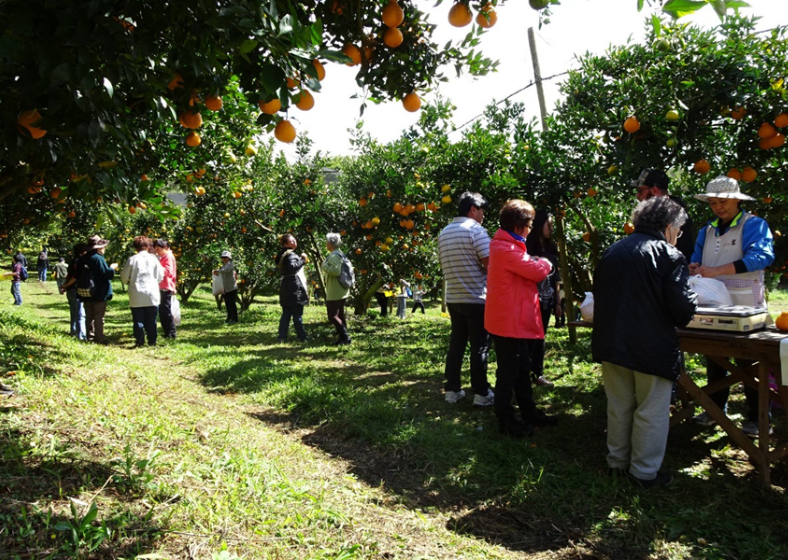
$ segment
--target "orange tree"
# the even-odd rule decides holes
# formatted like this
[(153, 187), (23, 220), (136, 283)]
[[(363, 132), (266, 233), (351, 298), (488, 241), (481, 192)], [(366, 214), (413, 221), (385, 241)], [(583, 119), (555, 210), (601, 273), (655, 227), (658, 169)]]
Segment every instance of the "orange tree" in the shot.
[[(784, 183), (786, 152), (782, 145), (787, 128), (781, 125), (788, 110), (788, 94), (783, 82), (788, 76), (788, 48), (783, 27), (766, 34), (754, 34), (752, 21), (734, 16), (716, 29), (706, 31), (688, 26), (652, 24), (646, 44), (615, 47), (603, 56), (586, 56), (580, 59), (581, 69), (571, 73), (562, 90), (566, 98), (551, 115), (549, 131), (540, 135), (536, 156), (540, 171), (536, 183), (540, 198), (552, 207), (568, 210), (567, 236), (572, 252), (579, 292), (589, 287), (590, 272), (601, 250), (623, 234), (624, 221), (636, 202), (629, 184), (646, 166), (667, 169), (672, 177), (671, 192), (687, 198), (688, 208), (700, 225), (708, 218), (707, 207), (690, 199), (714, 176), (728, 173), (742, 178), (744, 191), (758, 199), (746, 207), (767, 219), (775, 230), (785, 221), (786, 193)], [(774, 269), (782, 273), (787, 250), (779, 237), (776, 244), (779, 257)]]
[[(168, 135), (174, 140), (196, 146), (202, 120), (217, 108), (234, 80), (251, 104), (277, 99), (283, 110), (304, 96), (303, 90), (319, 91), (322, 62), (359, 64), (357, 80), (373, 101), (401, 98), (415, 89), (425, 89), (442, 77), (440, 67), (448, 62), (481, 74), (494, 65), (475, 51), (477, 40), (465, 40), (439, 47), (430, 40), (434, 27), (411, 0), (403, 0), (402, 44), (396, 48), (384, 47), (383, 2), (376, 0), (345, 1), (225, 0), (218, 2), (171, 0), (165, 3), (141, 0), (120, 3), (109, 0), (47, 2), (43, 0), (7, 0), (0, 5), (0, 21), (5, 22), (0, 45), (0, 119), (3, 123), (0, 145), (0, 197), (6, 210), (0, 217), (0, 230), (19, 229), (22, 220), (46, 221), (53, 204), (52, 197), (36, 199), (32, 211), (22, 195), (29, 186), (41, 183), (49, 193), (58, 187), (68, 199), (101, 199), (129, 204), (142, 200), (169, 210), (158, 195), (163, 185), (139, 179), (157, 165), (163, 153), (149, 142), (152, 136)], [(258, 121), (270, 131), (283, 117), (265, 114)]]

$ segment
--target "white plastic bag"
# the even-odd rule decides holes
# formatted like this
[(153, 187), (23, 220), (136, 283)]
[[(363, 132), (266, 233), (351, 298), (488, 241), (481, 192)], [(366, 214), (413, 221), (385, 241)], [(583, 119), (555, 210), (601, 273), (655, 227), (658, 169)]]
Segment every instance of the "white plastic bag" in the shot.
[(171, 298), (171, 310), (173, 321), (175, 326), (179, 326), (181, 323), (181, 310), (179, 302), (177, 298), (173, 295)]
[(593, 323), (594, 315), (594, 302), (593, 293), (589, 292), (585, 292), (585, 298), (580, 306), (580, 311), (583, 321), (589, 323)]
[(213, 281), (212, 288), (212, 295), (216, 296), (224, 294), (224, 288), (221, 274), (217, 274), (212, 276)]
[(699, 275), (690, 277), (689, 282), (690, 287), (698, 296), (698, 305), (705, 307), (722, 307), (732, 305), (732, 299), (724, 283), (718, 280), (711, 278), (705, 278)]

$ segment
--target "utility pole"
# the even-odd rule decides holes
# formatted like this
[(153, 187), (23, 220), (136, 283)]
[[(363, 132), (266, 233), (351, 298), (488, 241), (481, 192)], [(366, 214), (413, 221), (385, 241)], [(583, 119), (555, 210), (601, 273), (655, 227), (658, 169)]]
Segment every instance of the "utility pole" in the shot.
[[(568, 324), (575, 316), (574, 303), (572, 296), (572, 283), (567, 252), (564, 217), (563, 213), (555, 212), (554, 220), (556, 224), (556, 235), (558, 239), (559, 259), (564, 295), (564, 299), (566, 303), (567, 326), (571, 343), (576, 343), (577, 339), (575, 327)], [(531, 53), (536, 88), (539, 102), (541, 123), (543, 132), (548, 129), (546, 106), (541, 73), (537, 53), (534, 30), (531, 26), (528, 30), (529, 45)]]

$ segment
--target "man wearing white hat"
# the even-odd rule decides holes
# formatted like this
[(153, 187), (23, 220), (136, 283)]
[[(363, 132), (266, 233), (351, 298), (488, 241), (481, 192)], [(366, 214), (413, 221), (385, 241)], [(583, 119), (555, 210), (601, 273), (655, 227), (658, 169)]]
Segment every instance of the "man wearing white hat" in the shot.
[[(742, 201), (753, 201), (752, 197), (741, 193), (738, 182), (730, 177), (720, 176), (709, 182), (705, 193), (696, 195), (697, 199), (708, 203), (715, 217), (699, 232), (689, 268), (691, 274), (719, 280), (725, 284), (735, 305), (763, 307), (765, 303), (764, 295), (765, 289), (763, 270), (774, 262), (773, 237), (766, 221), (739, 208)], [(758, 435), (758, 395), (756, 391), (745, 386), (745, 394), (749, 408), (747, 420), (742, 423), (742, 431), (753, 437)], [(725, 377), (727, 372), (709, 359), (707, 369), (708, 383)], [(710, 395), (712, 400), (725, 411), (730, 390), (726, 388)], [(696, 417), (696, 422), (706, 425), (715, 423), (705, 412)], [(746, 365), (744, 361), (738, 360), (738, 365)]]

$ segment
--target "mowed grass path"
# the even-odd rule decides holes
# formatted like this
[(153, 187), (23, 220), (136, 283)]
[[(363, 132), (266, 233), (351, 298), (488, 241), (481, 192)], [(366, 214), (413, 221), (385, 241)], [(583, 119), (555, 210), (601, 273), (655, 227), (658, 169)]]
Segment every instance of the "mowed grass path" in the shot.
[[(184, 323), (175, 342), (163, 341), (158, 348), (133, 349), (127, 296), (120, 294), (111, 302), (107, 328), (112, 344), (106, 348), (69, 339), (65, 298), (57, 295), (54, 283), (27, 282), (24, 307), (0, 306), (0, 373), (19, 393), (0, 404), (0, 558), (82, 557), (87, 558), (191, 558), (395, 559), (466, 558), (784, 558), (788, 549), (788, 506), (783, 489), (788, 483), (788, 469), (781, 463), (773, 471), (774, 486), (766, 490), (744, 455), (720, 432), (686, 424), (671, 432), (665, 466), (678, 474), (672, 488), (645, 491), (607, 475), (605, 461), (605, 400), (597, 365), (590, 360), (588, 332), (573, 347), (564, 329), (549, 332), (548, 374), (557, 387), (535, 391), (540, 405), (563, 418), (558, 428), (538, 430), (534, 438), (517, 442), (498, 436), (492, 411), (472, 409), (469, 398), (452, 407), (442, 400), (442, 370), (449, 325), (436, 306), (406, 320), (351, 317), (352, 347), (334, 347), (321, 305), (308, 307), (305, 317), (311, 342), (276, 344), (279, 308), (274, 297), (252, 307), (230, 328), (207, 290), (201, 290), (183, 307)], [(778, 437), (786, 436), (784, 419), (777, 416)], [(700, 359), (691, 356), (690, 367), (701, 372)], [(741, 412), (742, 396), (735, 394), (733, 408)]]

